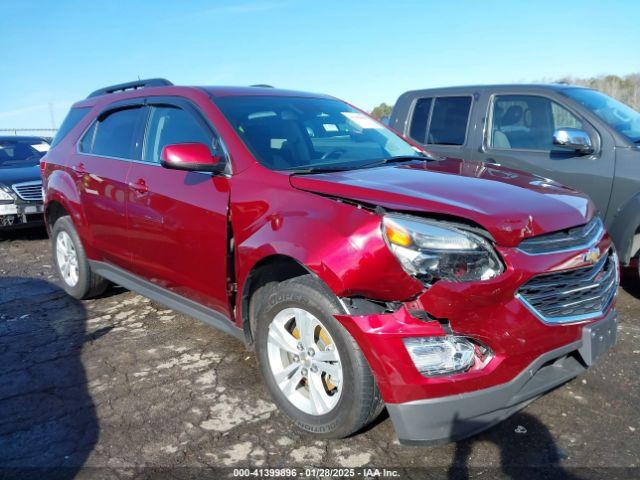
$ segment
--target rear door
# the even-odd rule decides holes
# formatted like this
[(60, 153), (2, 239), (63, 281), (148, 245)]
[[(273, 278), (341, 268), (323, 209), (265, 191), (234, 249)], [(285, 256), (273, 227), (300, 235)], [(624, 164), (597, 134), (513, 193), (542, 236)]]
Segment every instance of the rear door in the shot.
[[(614, 169), (614, 156), (607, 153), (613, 151), (613, 140), (607, 132), (599, 132), (576, 111), (563, 103), (561, 99), (538, 94), (505, 93), (493, 95), (488, 104), (487, 119), (482, 146), (473, 158), (490, 163), (498, 163), (506, 166), (531, 172), (575, 188), (589, 195), (603, 215), (606, 212), (611, 192)], [(583, 155), (553, 146), (553, 130), (564, 127), (575, 128), (587, 131), (596, 150), (592, 155)]]
[(131, 162), (140, 158), (142, 143), (142, 133), (144, 109), (142, 105), (128, 103), (123, 105), (111, 106), (100, 115), (83, 135), (78, 145), (78, 151), (70, 165), (76, 179), (88, 225), (92, 245), (102, 257), (98, 260), (107, 261), (123, 268), (130, 268), (131, 255), (126, 216), (126, 200), (128, 189), (126, 181)]
[(410, 111), (410, 119), (407, 123), (405, 134), (415, 141), (425, 146), (426, 150), (441, 156), (460, 158), (470, 158), (471, 154), (469, 143), (469, 131), (472, 127), (471, 116), (473, 98), (471, 94), (462, 93), (453, 95), (443, 95), (431, 94), (416, 98), (413, 102)]
[(227, 296), (227, 260), (229, 184), (227, 176), (167, 169), (160, 165), (160, 156), (165, 145), (198, 142), (208, 145), (213, 153), (218, 154), (222, 147), (212, 127), (193, 104), (185, 100), (173, 98), (149, 98), (145, 137), (141, 161), (133, 163), (128, 173), (128, 220), (133, 258), (132, 271), (155, 284), (229, 315)]

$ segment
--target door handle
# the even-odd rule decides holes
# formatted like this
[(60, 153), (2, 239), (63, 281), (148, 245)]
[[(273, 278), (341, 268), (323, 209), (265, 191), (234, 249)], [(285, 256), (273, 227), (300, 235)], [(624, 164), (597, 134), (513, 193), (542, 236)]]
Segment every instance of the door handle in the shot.
[(78, 164), (73, 166), (72, 165), (72, 170), (77, 173), (82, 174), (86, 174), (87, 172), (84, 162), (83, 164), (82, 162)]
[(501, 165), (493, 158), (488, 158), (484, 160), (486, 161), (484, 162), (489, 163), (495, 165)]
[(146, 194), (149, 190), (149, 189), (144, 179), (139, 179), (134, 182), (128, 184), (131, 189), (132, 189), (137, 193), (141, 195)]

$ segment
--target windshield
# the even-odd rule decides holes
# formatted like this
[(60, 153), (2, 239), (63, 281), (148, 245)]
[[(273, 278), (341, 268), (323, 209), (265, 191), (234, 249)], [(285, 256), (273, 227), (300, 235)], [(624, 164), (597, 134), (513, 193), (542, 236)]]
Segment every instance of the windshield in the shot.
[(564, 93), (590, 110), (601, 119), (617, 131), (636, 143), (640, 143), (640, 113), (628, 106), (606, 95), (594, 90), (577, 88), (565, 89)]
[(381, 124), (343, 102), (337, 100), (320, 98), (265, 96), (216, 97), (215, 102), (260, 163), (274, 170), (354, 169), (393, 157), (416, 156), (419, 151)]
[(0, 138), (0, 168), (5, 167), (19, 167), (37, 165), (40, 159), (49, 149), (49, 145), (46, 141), (39, 139), (14, 139)]

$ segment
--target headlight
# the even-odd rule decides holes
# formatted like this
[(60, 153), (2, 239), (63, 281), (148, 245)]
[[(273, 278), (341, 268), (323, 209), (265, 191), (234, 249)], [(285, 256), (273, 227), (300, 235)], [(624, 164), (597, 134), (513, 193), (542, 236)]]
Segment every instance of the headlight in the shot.
[(15, 199), (4, 187), (0, 185), (0, 201), (14, 201)]
[(383, 234), (389, 247), (406, 271), (413, 276), (428, 284), (440, 279), (460, 282), (486, 280), (493, 278), (503, 272), (503, 266), (491, 244), (482, 237), (473, 233), (433, 221), (423, 220), (401, 215), (385, 215), (382, 222)]
[(444, 375), (462, 372), (468, 370), (475, 362), (475, 349), (473, 343), (463, 337), (449, 336), (439, 337), (407, 338), (402, 340), (413, 362), (420, 373), (426, 376)]

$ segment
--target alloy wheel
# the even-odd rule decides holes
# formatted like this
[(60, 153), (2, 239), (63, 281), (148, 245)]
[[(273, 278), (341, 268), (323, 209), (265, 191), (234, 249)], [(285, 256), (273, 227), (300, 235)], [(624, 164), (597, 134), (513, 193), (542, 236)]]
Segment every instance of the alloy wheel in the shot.
[(286, 308), (276, 315), (269, 327), (267, 342), (267, 349), (270, 368), (276, 383), (287, 399), (298, 409), (308, 414), (317, 416), (329, 413), (338, 403), (343, 387), (343, 375), (340, 357), (336, 344), (326, 328), (319, 319), (309, 312), (300, 308)]
[(79, 277), (79, 273), (78, 258), (75, 246), (68, 233), (64, 231), (60, 231), (56, 239), (56, 256), (60, 274), (64, 282), (71, 287), (73, 287), (78, 283)]

